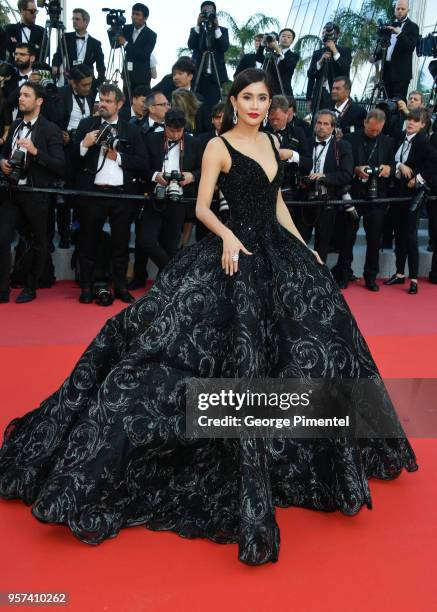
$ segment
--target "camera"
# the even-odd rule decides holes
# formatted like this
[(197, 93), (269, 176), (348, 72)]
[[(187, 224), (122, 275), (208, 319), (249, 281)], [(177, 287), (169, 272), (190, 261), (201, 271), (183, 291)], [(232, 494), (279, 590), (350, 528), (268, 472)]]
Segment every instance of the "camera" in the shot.
[(202, 25), (207, 28), (211, 30), (214, 26), (217, 16), (214, 10), (213, 9), (209, 11), (202, 11), (201, 13), (202, 21)]
[(375, 107), (381, 110), (383, 110), (387, 118), (392, 115), (398, 112), (399, 108), (397, 103), (402, 99), (399, 97), (395, 97), (391, 99), (381, 99), (376, 101)]
[(26, 156), (25, 151), (19, 150), (21, 149), (16, 149), (11, 157), (8, 161), (9, 166), (12, 168), (12, 172), (8, 176), (7, 178), (9, 182), (16, 185), (24, 177), (24, 173)]
[(126, 23), (126, 17), (124, 16), (125, 10), (117, 9), (106, 8), (102, 8), (102, 12), (107, 12), (106, 20), (107, 24), (111, 28), (108, 32), (108, 36), (111, 42), (112, 43), (117, 37), (121, 36), (123, 32), (123, 28)]
[(265, 46), (274, 42), (278, 42), (279, 38), (277, 33), (275, 32), (269, 32), (271, 33), (266, 33), (264, 34), (264, 38), (262, 42), (263, 45)]
[(8, 62), (3, 61), (1, 62), (0, 63), (0, 78), (7, 79), (5, 78), (10, 78), (19, 73), (15, 66), (11, 64)]
[(416, 52), (419, 57), (430, 57), (437, 58), (437, 31), (429, 34), (425, 37), (421, 37), (418, 42), (416, 46)]
[(369, 166), (363, 171), (368, 175), (369, 179), (368, 190), (368, 198), (371, 200), (378, 198), (378, 180), (380, 172), (380, 168), (377, 166)]
[(328, 191), (323, 178), (319, 178), (315, 180), (311, 180), (308, 176), (302, 176), (301, 179), (301, 183), (304, 188), (308, 189), (308, 200), (328, 200)]
[(52, 25), (56, 26), (60, 20), (62, 12), (62, 8), (60, 0), (49, 0), (48, 2), (45, 0), (37, 0), (37, 6), (41, 8), (45, 8), (49, 17), (51, 24)]
[(167, 198), (174, 202), (178, 202), (182, 199), (183, 195), (183, 189), (180, 184), (184, 179), (184, 175), (177, 171), (173, 171), (169, 172), (163, 172), (163, 177), (169, 185), (165, 186), (157, 184), (155, 188), (155, 198), (158, 200), (163, 200)]
[(107, 287), (98, 287), (95, 292), (95, 299), (97, 304), (106, 307), (111, 306), (114, 300), (112, 293)]
[(383, 46), (389, 46), (391, 38), (392, 32), (389, 28), (392, 27), (399, 27), (402, 25), (398, 21), (390, 22), (384, 22), (380, 17), (377, 21), (377, 38), (379, 43)]
[(325, 34), (324, 35), (322, 39), (322, 42), (326, 45), (327, 41), (332, 41), (337, 42), (338, 38), (338, 33), (336, 27), (333, 22), (327, 22), (324, 27)]
[(118, 137), (118, 133), (115, 125), (102, 125), (99, 130), (96, 140), (95, 145), (103, 147), (109, 149), (120, 150), (126, 145), (127, 141), (126, 139), (122, 139)]
[(427, 197), (431, 190), (429, 184), (425, 183), (421, 185), (413, 199), (411, 200), (409, 210), (414, 213), (415, 211), (426, 203)]

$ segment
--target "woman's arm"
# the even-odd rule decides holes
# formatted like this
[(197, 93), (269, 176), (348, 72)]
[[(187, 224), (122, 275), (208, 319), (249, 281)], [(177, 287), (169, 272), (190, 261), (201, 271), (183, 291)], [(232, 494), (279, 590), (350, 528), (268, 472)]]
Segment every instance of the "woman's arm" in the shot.
[(196, 205), (196, 217), (209, 229), (223, 240), (222, 268), (231, 276), (238, 271), (238, 260), (232, 258), (241, 251), (247, 255), (252, 255), (229, 228), (221, 222), (217, 216), (210, 209), (215, 189), (220, 172), (226, 168), (226, 158), (227, 152), (223, 143), (218, 138), (214, 138), (208, 144), (203, 155), (201, 175)]

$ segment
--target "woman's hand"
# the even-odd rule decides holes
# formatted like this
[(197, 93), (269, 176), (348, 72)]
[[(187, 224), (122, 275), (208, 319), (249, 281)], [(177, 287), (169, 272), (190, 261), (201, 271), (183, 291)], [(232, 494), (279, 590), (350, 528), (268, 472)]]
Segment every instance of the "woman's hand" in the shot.
[(310, 249), (319, 264), (324, 265), (324, 263), (320, 257), (320, 256), (317, 251)]
[(232, 256), (236, 254), (239, 255), (241, 250), (245, 255), (252, 255), (230, 229), (223, 239), (223, 244), (222, 267), (226, 274), (232, 275), (238, 271), (238, 259), (233, 261)]

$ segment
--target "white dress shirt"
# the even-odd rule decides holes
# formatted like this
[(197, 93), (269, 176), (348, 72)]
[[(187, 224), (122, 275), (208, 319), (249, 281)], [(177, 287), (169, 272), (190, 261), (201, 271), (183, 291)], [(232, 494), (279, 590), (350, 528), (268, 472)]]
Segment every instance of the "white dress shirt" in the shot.
[[(326, 141), (326, 146), (314, 146), (313, 153), (313, 166), (311, 172), (314, 173), (319, 173), (324, 174), (324, 167), (326, 159), (327, 153), (332, 136), (330, 136)], [(321, 142), (317, 137), (315, 143)]]
[[(87, 44), (89, 35), (87, 32), (84, 36), (83, 34), (84, 40), (76, 39), (76, 43), (77, 65), (82, 64), (85, 58), (87, 48)], [(82, 36), (78, 34), (77, 34), (76, 36)]]
[[(116, 187), (122, 186), (124, 182), (124, 179), (122, 167), (122, 161), (120, 153), (117, 153), (117, 157), (115, 161), (107, 158), (105, 159), (103, 147), (100, 147), (100, 152), (97, 167), (97, 169), (101, 168), (95, 177), (94, 184), (97, 185), (108, 185)], [(88, 148), (84, 146), (82, 141), (80, 144), (80, 155), (84, 156), (88, 153)], [(110, 123), (112, 125), (117, 125), (118, 119)], [(102, 119), (102, 125), (105, 120)]]
[(72, 99), (73, 103), (72, 110), (69, 123), (67, 129), (67, 131), (78, 129), (77, 128), (81, 120), (90, 116), (91, 116), (90, 108), (87, 99), (81, 96), (83, 103), (85, 113), (83, 113), (76, 99), (75, 95), (72, 94)]
[[(152, 126), (156, 123), (160, 123), (153, 120), (149, 115), (148, 120), (149, 127), (154, 127)], [(155, 132), (160, 132), (164, 130), (164, 124), (157, 126), (154, 129)]]
[[(400, 179), (402, 176), (399, 168), (400, 164), (406, 164), (406, 162), (410, 153), (413, 139), (418, 134), (413, 134), (405, 137), (405, 139), (398, 149), (395, 155), (396, 169), (396, 178)], [(424, 184), (425, 180), (421, 177), (420, 173), (415, 176), (417, 184)]]
[(134, 27), (132, 35), (132, 42), (135, 43), (138, 37), (144, 29), (146, 27), (145, 24), (142, 27), (138, 28), (138, 29)]
[[(164, 158), (163, 164), (161, 172), (169, 172), (176, 171), (180, 172), (180, 141), (177, 144), (171, 147)], [(153, 182), (156, 182), (156, 177), (159, 173), (158, 171), (153, 174), (152, 179)]]
[(31, 35), (31, 30), (29, 27), (25, 26), (21, 28), (21, 43), (29, 43)]

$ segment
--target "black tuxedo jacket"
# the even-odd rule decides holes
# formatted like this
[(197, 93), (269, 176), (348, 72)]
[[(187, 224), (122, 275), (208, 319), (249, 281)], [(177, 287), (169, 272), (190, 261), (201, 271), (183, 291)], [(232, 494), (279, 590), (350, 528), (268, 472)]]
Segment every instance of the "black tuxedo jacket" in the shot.
[[(402, 30), (397, 39), (390, 62), (391, 70), (391, 81), (409, 81), (412, 77), (412, 57), (417, 43), (420, 37), (418, 25), (407, 18)], [(381, 58), (380, 50), (376, 55), (376, 60)]]
[(276, 131), (269, 125), (267, 126), (266, 131), (276, 135), (279, 139), (280, 143), (280, 149), (290, 149), (294, 150), (298, 153), (300, 158), (299, 163), (299, 168), (302, 173), (306, 174), (310, 172), (312, 167), (312, 158), (311, 143), (307, 138), (302, 128), (293, 125), (289, 123), (284, 130)]
[(163, 79), (150, 90), (153, 92), (158, 91), (165, 95), (165, 96), (170, 102), (172, 92), (175, 90), (175, 86), (173, 80), (172, 74), (168, 74), (163, 77)]
[(18, 43), (25, 42), (29, 42), (30, 45), (34, 47), (37, 53), (36, 61), (38, 62), (44, 35), (44, 28), (37, 25), (30, 26), (31, 33), (29, 41), (24, 38), (22, 39), (22, 29), (21, 24), (16, 23), (12, 24), (8, 24), (5, 26), (5, 30), (7, 38), (6, 43), (7, 49), (12, 56)]
[(128, 72), (132, 84), (144, 84), (149, 86), (151, 77), (150, 60), (150, 56), (155, 46), (157, 38), (156, 33), (146, 26), (141, 32), (134, 43), (132, 39), (134, 28), (133, 23), (123, 27), (123, 35), (127, 42), (125, 49), (126, 62), (132, 62), (133, 70)]
[[(164, 151), (165, 131), (148, 133), (145, 139), (149, 166), (146, 173), (146, 177), (149, 183), (150, 190), (153, 191), (156, 184), (152, 182), (152, 178), (155, 172), (161, 172), (164, 160)], [(185, 134), (185, 145), (182, 171), (190, 172), (194, 175), (196, 183), (200, 181), (202, 150), (202, 146), (198, 139), (188, 134)], [(196, 190), (196, 184), (191, 184), (184, 189), (186, 195), (193, 195)]]
[[(337, 141), (334, 136), (329, 143), (324, 166), (323, 173), (325, 176), (325, 183), (330, 189), (330, 193), (335, 193), (335, 190), (351, 183), (354, 168), (352, 148), (349, 142), (343, 140)], [(315, 140), (312, 141), (312, 154), (313, 155)]]
[[(349, 77), (352, 58), (350, 48), (337, 46), (337, 49), (340, 54), (340, 57), (336, 62), (332, 57), (329, 63), (327, 71), (327, 76), (330, 88), (331, 88), (335, 77), (342, 76), (347, 76)], [(310, 66), (307, 73), (308, 81), (306, 99), (309, 100), (313, 97), (313, 92), (316, 88), (316, 84), (318, 85), (323, 69), (319, 71), (317, 68), (317, 63), (320, 59), (325, 51), (326, 49), (322, 48), (313, 52)]]
[[(126, 146), (121, 150), (122, 167), (124, 179), (124, 192), (133, 194), (137, 192), (137, 183), (134, 179), (138, 176), (145, 176), (147, 168), (146, 153), (141, 130), (136, 126), (119, 119), (117, 126), (119, 138), (127, 140)], [(99, 129), (102, 122), (100, 117), (91, 117), (82, 120), (78, 126), (72, 150), (72, 160), (78, 171), (77, 188), (87, 190), (95, 189), (94, 183), (100, 155), (100, 146), (94, 146), (89, 149), (85, 156), (80, 156), (80, 144), (88, 132)]]
[[(221, 84), (228, 80), (224, 54), (229, 49), (229, 38), (228, 29), (220, 26), (222, 36), (217, 39), (214, 36), (212, 52), (213, 50), (220, 82)], [(204, 39), (203, 34), (197, 34), (194, 28), (191, 28), (187, 45), (192, 51), (192, 58), (198, 69), (199, 68), (202, 60), (203, 53), (206, 49), (202, 43)]]
[[(422, 133), (418, 133), (413, 140), (407, 160), (403, 162), (413, 170), (414, 175), (420, 174), (425, 181), (431, 185), (437, 185), (437, 152), (426, 135)], [(406, 179), (401, 178), (396, 181), (400, 195), (414, 195), (414, 190), (408, 188)], [(397, 143), (395, 153), (401, 145), (405, 136), (404, 132), (402, 139)]]
[[(388, 193), (388, 187), (390, 182), (396, 171), (394, 144), (393, 140), (389, 135), (381, 134), (376, 140), (376, 149), (370, 161), (364, 147), (364, 135), (363, 130), (355, 133), (346, 135), (344, 139), (351, 144), (353, 155), (354, 168), (357, 166), (363, 166), (370, 165), (374, 166), (387, 165), (391, 166), (391, 173), (389, 178), (378, 178), (378, 193), (379, 197), (386, 197)], [(354, 175), (352, 186), (352, 197), (365, 198), (368, 192), (368, 184), (361, 181)]]
[[(73, 90), (70, 85), (65, 87), (59, 88), (53, 104), (53, 110), (54, 114), (52, 119), (62, 130), (66, 131), (68, 126), (73, 108)], [(91, 114), (92, 114), (96, 95), (95, 91), (92, 91), (87, 100)]]
[[(37, 187), (46, 187), (50, 185), (55, 178), (64, 176), (65, 170), (65, 162), (62, 133), (56, 125), (40, 115), (31, 133), (30, 138), (38, 150), (37, 156), (27, 155), (27, 176), (29, 185)], [(9, 159), (12, 151), (13, 139), (16, 129), (20, 124), (22, 120), (18, 119), (12, 123), (3, 153), (4, 159)]]
[[(86, 51), (83, 64), (88, 66), (94, 70), (94, 66), (96, 66), (98, 76), (97, 81), (99, 82), (103, 82), (105, 78), (105, 74), (106, 70), (104, 60), (104, 55), (100, 41), (88, 35)], [(70, 67), (74, 67), (74, 61), (77, 60), (77, 55), (76, 32), (68, 32), (65, 36)], [(61, 67), (62, 59), (59, 47), (53, 57), (52, 65), (56, 67)]]
[(248, 68), (255, 68), (257, 59), (256, 58), (256, 53), (251, 53), (247, 54), (244, 54), (240, 60), (240, 61), (235, 71), (234, 77), (240, 72)]
[[(288, 49), (284, 54), (284, 58), (277, 64), (284, 90), (284, 95), (293, 95), (291, 81), (296, 65), (300, 57), (298, 54)], [(277, 76), (276, 70), (273, 65), (269, 70), (273, 85), (274, 94), (282, 94)], [(262, 64), (264, 63), (264, 57), (265, 47), (261, 45), (260, 46), (256, 54), (256, 60)]]
[[(367, 115), (365, 108), (361, 105), (352, 101), (351, 103), (341, 117), (336, 113), (337, 119), (337, 127), (341, 128), (343, 134), (353, 133), (362, 129), (364, 120)], [(336, 105), (333, 103), (331, 107), (333, 111)]]

